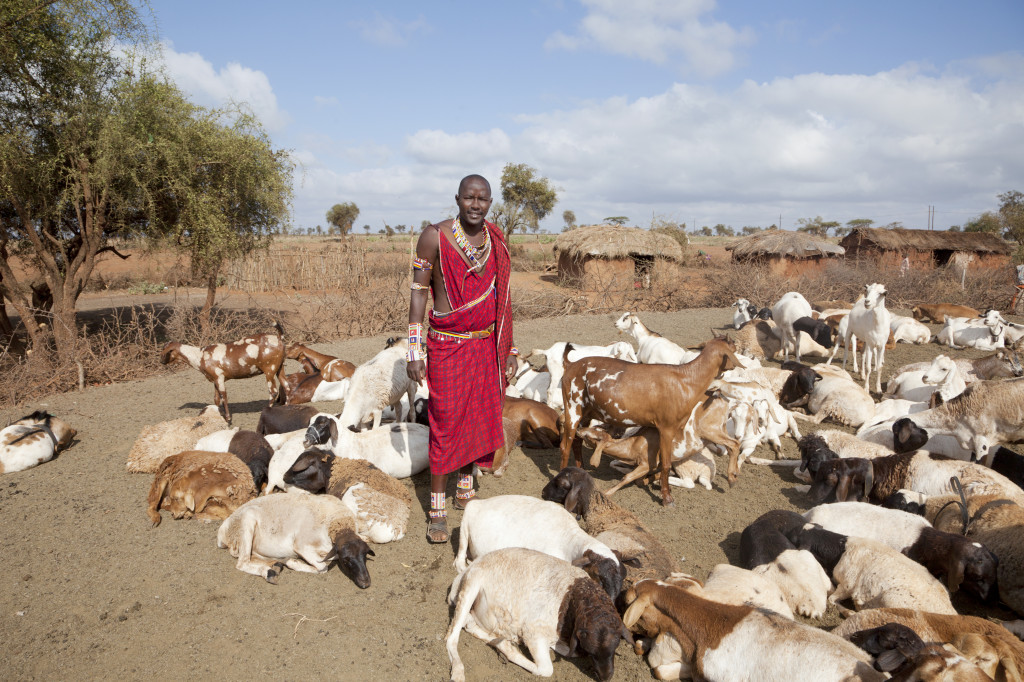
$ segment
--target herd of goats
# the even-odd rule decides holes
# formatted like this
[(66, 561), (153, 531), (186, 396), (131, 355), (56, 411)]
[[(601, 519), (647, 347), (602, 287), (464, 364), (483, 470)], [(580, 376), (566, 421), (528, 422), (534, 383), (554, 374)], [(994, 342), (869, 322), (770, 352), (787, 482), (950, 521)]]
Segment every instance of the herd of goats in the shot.
[[(503, 413), (505, 444), (488, 473), (501, 477), (514, 447), (560, 448), (559, 473), (536, 495), (502, 495), (470, 501), (463, 514), (448, 601), (454, 609), (446, 641), (453, 681), (467, 677), (457, 644), (463, 630), (491, 644), (508, 660), (537, 675), (553, 675), (552, 648), (562, 656), (588, 656), (599, 680), (613, 677), (615, 652), (623, 639), (648, 660), (656, 679), (738, 680), (1024, 680), (1024, 457), (1001, 446), (1024, 441), (1024, 381), (1020, 358), (1024, 329), (998, 314), (949, 304), (919, 305), (905, 318), (887, 310), (884, 286), (870, 283), (856, 302), (810, 302), (793, 291), (768, 308), (737, 300), (730, 333), (686, 349), (647, 328), (635, 313), (624, 313), (614, 324), (636, 341), (594, 347), (563, 342), (524, 355), (509, 382)], [(274, 332), (202, 348), (169, 342), (160, 361), (188, 363), (214, 384), (215, 402), (196, 416), (145, 426), (128, 455), (128, 472), (154, 474), (146, 511), (155, 526), (165, 511), (175, 518), (221, 519), (216, 543), (237, 559), (236, 567), (275, 584), (284, 568), (322, 574), (333, 563), (361, 589), (371, 586), (366, 561), (374, 545), (403, 539), (413, 506), (408, 478), (428, 468), (428, 389), (407, 379), (406, 340), (397, 338), (359, 367), (286, 340), (280, 324)], [(814, 507), (805, 513), (771, 510), (749, 524), (741, 535), (739, 565), (719, 564), (704, 581), (684, 573), (664, 545), (612, 497), (623, 485), (659, 482), (661, 504), (672, 506), (671, 486), (713, 485), (716, 455), (727, 459), (726, 481), (732, 486), (745, 463), (791, 468)], [(76, 436), (59, 417), (37, 411), (0, 431), (0, 473), (18, 471), (49, 461)], [(225, 381), (263, 374), (271, 397), (254, 432), (231, 427)], [(924, 322), (943, 325), (934, 341), (951, 349), (970, 347), (992, 352), (972, 360), (943, 355), (897, 370), (882, 391), (881, 368), (893, 343), (931, 343), (933, 330)], [(583, 445), (594, 469), (604, 455), (624, 477), (605, 492), (584, 468)], [(956, 612), (950, 596), (979, 610), (996, 604), (1016, 612), (1017, 620), (999, 621)], [(845, 617), (831, 632), (795, 618), (821, 619), (830, 603)], [(781, 458), (783, 437), (798, 442), (800, 460)], [(343, 399), (340, 414), (322, 413), (314, 403)], [(304, 372), (284, 375), (285, 358), (299, 360)], [(848, 354), (862, 382), (846, 372)], [(815, 424), (814, 433), (800, 434), (800, 423)], [(825, 420), (847, 428), (825, 430)]]

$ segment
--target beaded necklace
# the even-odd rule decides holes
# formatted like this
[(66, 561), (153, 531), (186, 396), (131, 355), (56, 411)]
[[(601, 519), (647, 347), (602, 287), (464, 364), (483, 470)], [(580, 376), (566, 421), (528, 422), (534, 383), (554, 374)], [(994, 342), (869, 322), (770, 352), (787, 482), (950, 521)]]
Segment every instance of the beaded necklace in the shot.
[(457, 216), (453, 221), (451, 230), (456, 243), (465, 254), (472, 265), (468, 270), (482, 271), (489, 255), (491, 244), (488, 229), (484, 226), (484, 242), (480, 247), (476, 247), (471, 244)]

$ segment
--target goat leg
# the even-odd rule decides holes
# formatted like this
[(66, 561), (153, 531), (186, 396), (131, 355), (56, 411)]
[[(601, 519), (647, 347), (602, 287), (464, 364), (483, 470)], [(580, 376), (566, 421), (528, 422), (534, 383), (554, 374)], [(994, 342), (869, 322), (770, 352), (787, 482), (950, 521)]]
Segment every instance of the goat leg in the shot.
[(634, 481), (643, 477), (649, 473), (651, 469), (647, 462), (643, 462), (638, 464), (634, 470), (626, 475), (615, 485), (603, 493), (609, 497), (626, 485)]

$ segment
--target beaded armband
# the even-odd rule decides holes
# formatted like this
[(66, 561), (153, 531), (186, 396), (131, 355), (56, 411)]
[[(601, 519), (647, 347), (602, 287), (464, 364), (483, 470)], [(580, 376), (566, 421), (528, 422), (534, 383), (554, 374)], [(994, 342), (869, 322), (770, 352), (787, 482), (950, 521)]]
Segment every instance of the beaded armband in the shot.
[(412, 260), (414, 270), (424, 271), (428, 271), (432, 270), (432, 264), (429, 260), (422, 258), (417, 257)]
[(418, 361), (423, 359), (422, 352), (422, 333), (423, 325), (419, 323), (410, 323), (408, 329), (408, 337), (409, 347), (406, 359), (410, 362)]
[(414, 291), (419, 291), (421, 290), (426, 291), (430, 289), (430, 285), (421, 284), (416, 282), (412, 282), (410, 288)]

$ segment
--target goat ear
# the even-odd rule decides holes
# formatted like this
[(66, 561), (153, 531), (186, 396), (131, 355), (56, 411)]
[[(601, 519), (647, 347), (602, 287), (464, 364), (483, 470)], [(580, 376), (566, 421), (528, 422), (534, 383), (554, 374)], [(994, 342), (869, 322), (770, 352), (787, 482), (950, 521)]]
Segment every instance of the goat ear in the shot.
[(965, 564), (965, 560), (961, 558), (961, 559), (955, 561), (952, 570), (947, 572), (947, 586), (951, 594), (956, 592), (959, 588), (964, 578)]
[(329, 430), (332, 443), (337, 443), (339, 438), (338, 423), (333, 419), (329, 419)]
[(898, 668), (907, 660), (903, 653), (896, 649), (885, 651), (878, 655), (874, 664), (875, 668), (881, 672), (889, 672)]
[(873, 466), (869, 460), (867, 463), (867, 470), (864, 481), (864, 492), (862, 501), (869, 502), (869, 497), (873, 487)]
[(629, 606), (623, 616), (623, 623), (626, 628), (632, 628), (642, 616), (644, 612), (651, 604), (651, 599), (649, 595), (644, 595), (634, 600)]
[(843, 502), (847, 501), (849, 494), (849, 489), (852, 477), (850, 473), (843, 473), (839, 478), (838, 484), (836, 490), (836, 500), (839, 502)]

